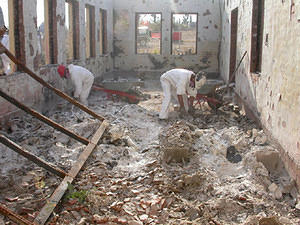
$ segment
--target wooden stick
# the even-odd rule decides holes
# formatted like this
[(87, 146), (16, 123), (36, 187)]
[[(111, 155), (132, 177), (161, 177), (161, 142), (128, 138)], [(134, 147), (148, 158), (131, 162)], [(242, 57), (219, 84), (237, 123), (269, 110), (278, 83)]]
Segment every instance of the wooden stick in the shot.
[(27, 151), (27, 150), (18, 145), (3, 135), (0, 134), (0, 142), (19, 154), (38, 165), (55, 174), (62, 178), (66, 177), (66, 173), (62, 170), (49, 163)]
[(39, 214), (36, 218), (34, 222), (36, 224), (42, 225), (45, 223), (64, 194), (68, 187), (68, 184), (73, 182), (73, 180), (77, 175), (88, 158), (94, 149), (97, 145), (98, 142), (102, 136), (105, 130), (108, 125), (108, 121), (104, 120), (99, 128), (94, 135), (91, 141), (86, 147), (79, 157), (76, 162), (71, 169), (69, 173), (60, 184), (49, 199), (48, 199), (47, 203), (42, 209)]
[(89, 143), (89, 140), (76, 134), (53, 121), (39, 113), (29, 108), (23, 104), (19, 102), (15, 99), (9, 96), (2, 91), (0, 89), (0, 95), (8, 101), (15, 105), (21, 109), (47, 124), (56, 129), (73, 138), (82, 143), (86, 145)]
[(230, 83), (231, 83), (235, 76), (235, 73), (239, 67), (244, 58), (247, 53), (247, 51), (245, 51), (240, 61), (239, 62), (238, 66), (237, 66), (231, 75), (228, 83), (226, 89), (226, 93), (227, 91)]
[(5, 216), (6, 216), (10, 219), (18, 224), (23, 225), (33, 225), (33, 223), (24, 218), (25, 217), (20, 216), (4, 206), (4, 205), (0, 203), (0, 213)]
[(45, 81), (33, 72), (21, 62), (4, 46), (0, 43), (0, 48), (13, 62), (21, 67), (24, 72), (25, 72), (34, 79), (40, 83), (44, 86), (54, 91), (56, 94), (65, 99), (71, 103), (75, 105), (81, 109), (95, 118), (100, 119), (98, 120), (103, 121), (105, 118), (97, 114), (88, 108), (72, 98), (63, 92), (57, 89)]

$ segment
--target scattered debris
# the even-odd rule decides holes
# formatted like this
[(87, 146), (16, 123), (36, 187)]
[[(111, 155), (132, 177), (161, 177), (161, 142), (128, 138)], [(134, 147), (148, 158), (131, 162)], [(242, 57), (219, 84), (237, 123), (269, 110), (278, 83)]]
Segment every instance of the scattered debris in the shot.
[[(149, 99), (141, 101), (138, 105), (111, 101), (101, 92), (92, 92), (89, 99), (91, 109), (109, 119), (111, 125), (104, 134), (102, 139), (74, 182), (60, 204), (49, 220), (49, 224), (127, 224), (131, 225), (154, 224), (238, 224), (252, 225), (267, 224), (298, 224), (300, 213), (299, 195), (294, 181), (287, 174), (280, 159), (278, 151), (267, 139), (265, 135), (254, 123), (239, 113), (236, 106), (225, 105), (218, 109), (218, 114), (206, 107), (196, 110), (195, 117), (179, 119), (177, 112), (172, 112), (168, 121), (159, 121), (157, 116), (163, 95), (159, 92), (145, 90), (145, 94), (150, 95)], [(0, 159), (0, 179), (4, 181), (0, 183), (0, 202), (32, 222), (62, 179), (51, 175), (46, 171), (20, 157), (15, 153), (1, 145), (2, 155)], [(66, 170), (71, 168), (84, 146), (34, 119), (25, 115), (11, 119), (11, 129), (5, 135), (40, 157)], [(50, 118), (81, 135), (88, 137), (97, 129), (95, 121), (85, 113), (67, 105), (60, 109), (54, 109), (48, 112)], [(8, 223), (6, 218), (0, 216), (0, 223)]]

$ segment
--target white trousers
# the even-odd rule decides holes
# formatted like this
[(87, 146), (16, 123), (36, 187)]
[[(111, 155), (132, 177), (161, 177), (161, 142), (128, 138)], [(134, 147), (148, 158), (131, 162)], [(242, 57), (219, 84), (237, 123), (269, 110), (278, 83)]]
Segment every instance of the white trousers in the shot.
[[(169, 108), (172, 98), (178, 103), (178, 99), (177, 95), (176, 88), (172, 86), (172, 84), (167, 80), (161, 77), (160, 79), (162, 88), (163, 90), (163, 99), (160, 113), (159, 114), (159, 118), (162, 119), (168, 119), (169, 109)], [(188, 99), (186, 94), (184, 95), (182, 95), (185, 109), (188, 111)]]
[(3, 54), (1, 54), (1, 57), (3, 65), (3, 69), (6, 75), (9, 75), (11, 72), (10, 60), (7, 55)]
[[(4, 54), (1, 54), (1, 57), (3, 65), (3, 69), (7, 76), (8, 75), (11, 73), (11, 66), (10, 64), (11, 62), (9, 58), (6, 54), (2, 53)], [(9, 36), (7, 34), (3, 34), (5, 35), (3, 36), (1, 41), (2, 45), (4, 45), (8, 50), (9, 48)]]
[(87, 99), (89, 95), (90, 91), (94, 81), (94, 77), (92, 77), (89, 79), (84, 81), (82, 85), (82, 90), (79, 96), (80, 100), (84, 105), (88, 105), (88, 103)]
[(10, 74), (10, 60), (5, 54), (1, 54), (2, 61), (3, 65), (3, 69), (5, 74), (8, 75)]

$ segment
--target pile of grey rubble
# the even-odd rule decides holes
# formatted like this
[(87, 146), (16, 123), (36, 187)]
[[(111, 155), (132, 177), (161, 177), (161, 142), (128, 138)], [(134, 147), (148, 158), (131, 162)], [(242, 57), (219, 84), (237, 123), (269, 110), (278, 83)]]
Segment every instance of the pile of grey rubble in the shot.
[[(179, 119), (175, 113), (169, 121), (158, 121), (157, 112), (142, 104), (138, 105), (109, 101), (101, 93), (92, 93), (89, 100), (91, 109), (109, 119), (111, 125), (105, 133), (100, 143), (90, 157), (50, 219), (48, 224), (127, 224), (132, 225), (153, 224), (249, 224), (298, 224), (300, 215), (299, 196), (294, 182), (285, 171), (277, 150), (268, 140), (262, 131), (258, 129), (254, 123), (238, 113), (231, 106), (224, 107), (216, 114), (207, 108), (203, 111), (199, 110), (194, 118)], [(0, 167), (0, 180), (0, 202), (24, 217), (32, 221), (61, 180), (16, 154), (4, 146), (0, 145), (1, 152)], [(84, 146), (27, 115), (12, 119), (10, 129), (2, 132), (8, 137), (33, 153), (67, 171), (73, 165)], [(99, 124), (83, 112), (68, 105), (58, 104), (57, 108), (53, 109), (47, 113), (51, 119), (85, 137), (90, 139)], [(147, 100), (148, 107), (161, 101), (161, 95), (149, 92), (151, 99)], [(8, 219), (0, 215), (0, 224), (12, 224)]]

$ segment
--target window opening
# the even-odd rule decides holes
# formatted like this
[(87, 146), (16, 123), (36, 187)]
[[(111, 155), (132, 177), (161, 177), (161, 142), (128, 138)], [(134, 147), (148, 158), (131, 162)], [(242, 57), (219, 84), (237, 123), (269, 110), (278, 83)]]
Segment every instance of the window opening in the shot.
[(145, 14), (143, 13), (139, 13), (137, 14), (136, 15), (136, 53), (139, 54), (161, 54), (161, 13), (149, 13)]
[(45, 26), (46, 50), (46, 64), (57, 64), (57, 56), (58, 52), (57, 47), (57, 32), (56, 13), (56, 7), (57, 5), (56, 0), (48, 0), (47, 2), (47, 6), (45, 22)]
[(95, 10), (93, 6), (87, 5), (86, 6), (85, 11), (85, 15), (86, 33), (86, 58), (95, 57)]
[(238, 8), (237, 8), (231, 11), (231, 28), (230, 47), (230, 63), (229, 76), (229, 80), (230, 82), (233, 78), (233, 81), (235, 81), (235, 76), (234, 78), (231, 76), (234, 76), (233, 73), (236, 67), (236, 60), (237, 42), (237, 37), (238, 31), (237, 33), (238, 27)]
[(107, 54), (107, 14), (106, 10), (102, 9), (100, 9), (100, 41), (99, 39), (100, 45), (100, 54)]
[(38, 61), (38, 65), (41, 66), (46, 64), (46, 44), (47, 46), (45, 35), (45, 10), (44, 1), (42, 0), (41, 1), (37, 1), (37, 8), (36, 6), (37, 14), (37, 43)]
[(65, 3), (65, 21), (66, 41), (66, 52), (67, 62), (71, 62), (75, 59), (79, 59), (80, 58), (79, 53), (79, 11), (78, 2), (67, 0)]
[[(0, 41), (6, 42), (5, 43), (8, 48), (21, 62), (26, 63), (25, 52), (24, 26), (23, 21), (23, 0), (11, 0), (9, 1), (5, 0), (0, 2), (3, 15), (3, 20), (8, 26), (9, 32), (5, 34), (8, 35), (4, 38)], [(8, 59), (9, 63), (5, 62), (5, 59), (1, 55), (2, 67), (2, 73), (7, 74), (7, 75), (18, 70), (18, 66), (12, 63), (10, 59)]]
[(66, 53), (67, 61), (70, 61), (74, 59), (73, 44), (73, 36), (71, 27), (70, 22), (72, 22), (71, 15), (72, 17), (72, 4), (69, 2), (65, 2), (65, 22), (66, 40)]
[[(4, 0), (0, 2), (0, 28), (2, 28), (4, 26), (9, 29), (9, 18), (8, 13), (9, 15), (8, 8), (8, 0)], [(0, 75), (7, 75), (11, 74), (12, 70), (12, 63), (10, 59), (4, 54), (1, 54), (0, 57)], [(11, 49), (10, 47), (9, 34), (7, 31), (0, 40), (3, 45), (10, 50)]]
[(250, 72), (261, 72), (262, 56), (262, 49), (263, 33), (264, 13), (264, 0), (254, 0), (253, 2), (252, 17), (252, 29), (251, 50), (251, 59)]
[(196, 13), (192, 14), (188, 13), (180, 13), (178, 14), (172, 14), (172, 38), (171, 36), (172, 43), (172, 47), (171, 47), (173, 56), (174, 55), (187, 55), (196, 54), (197, 52), (197, 30), (198, 24), (197, 19), (197, 15)]

